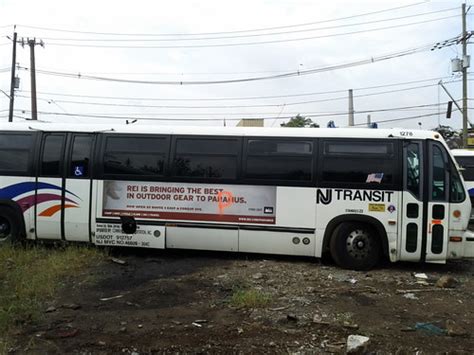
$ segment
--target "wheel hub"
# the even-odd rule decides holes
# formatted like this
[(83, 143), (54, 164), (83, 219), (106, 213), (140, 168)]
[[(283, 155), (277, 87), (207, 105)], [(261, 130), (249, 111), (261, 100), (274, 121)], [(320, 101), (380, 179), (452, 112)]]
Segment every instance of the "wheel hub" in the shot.
[(367, 232), (363, 230), (353, 230), (348, 236), (346, 240), (346, 249), (349, 255), (356, 259), (363, 259), (368, 257), (372, 248), (370, 242), (370, 238)]
[(10, 234), (10, 224), (5, 219), (1, 218), (0, 219), (0, 240), (2, 240), (8, 238)]

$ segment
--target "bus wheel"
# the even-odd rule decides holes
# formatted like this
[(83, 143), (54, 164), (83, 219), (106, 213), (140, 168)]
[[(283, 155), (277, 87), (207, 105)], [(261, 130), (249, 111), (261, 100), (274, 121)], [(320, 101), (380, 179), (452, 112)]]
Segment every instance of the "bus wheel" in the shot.
[(11, 244), (17, 241), (19, 234), (19, 222), (17, 217), (13, 210), (9, 208), (5, 207), (0, 207), (0, 244)]
[(330, 242), (330, 249), (331, 255), (336, 263), (340, 266), (347, 269), (362, 270), (367, 270), (375, 266), (380, 259), (381, 251), (381, 244), (379, 239), (372, 228), (368, 225), (363, 223), (343, 222), (335, 229)]

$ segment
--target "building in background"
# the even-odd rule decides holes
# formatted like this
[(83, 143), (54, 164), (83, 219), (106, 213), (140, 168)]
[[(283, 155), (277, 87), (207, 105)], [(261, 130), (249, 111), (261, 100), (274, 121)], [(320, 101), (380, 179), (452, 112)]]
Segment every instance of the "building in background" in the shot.
[(237, 126), (240, 127), (264, 127), (264, 120), (262, 119), (242, 119), (238, 122)]

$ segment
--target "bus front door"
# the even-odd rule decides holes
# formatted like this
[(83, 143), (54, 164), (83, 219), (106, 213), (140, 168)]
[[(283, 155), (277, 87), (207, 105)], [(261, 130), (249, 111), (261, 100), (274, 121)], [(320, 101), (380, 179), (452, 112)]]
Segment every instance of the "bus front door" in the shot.
[(401, 230), (399, 244), (399, 259), (405, 261), (417, 261), (421, 260), (422, 252), (423, 234), (425, 217), (424, 219), (424, 183), (425, 177), (423, 168), (424, 164), (423, 143), (420, 141), (408, 141), (404, 143), (403, 155), (404, 159), (403, 170), (403, 188), (402, 197)]
[(448, 164), (448, 158), (446, 150), (440, 143), (432, 141), (427, 141), (427, 149), (429, 158), (428, 165), (428, 177), (427, 181), (428, 185), (427, 223), (427, 227), (425, 257), (425, 262), (440, 263), (445, 263), (447, 254), (449, 223), (449, 192), (450, 180)]
[(401, 225), (402, 225), (401, 239), (399, 243), (399, 259), (403, 261), (423, 261), (435, 263), (446, 262), (449, 222), (449, 169), (447, 169), (448, 157), (444, 148), (440, 143), (432, 141), (406, 141), (404, 145), (404, 149), (403, 210)]

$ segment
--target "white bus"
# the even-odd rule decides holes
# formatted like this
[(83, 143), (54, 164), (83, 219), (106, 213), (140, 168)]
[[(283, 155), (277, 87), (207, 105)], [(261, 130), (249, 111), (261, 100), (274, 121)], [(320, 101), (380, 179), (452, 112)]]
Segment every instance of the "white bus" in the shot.
[[(462, 149), (453, 149), (451, 151), (454, 157), (458, 164), (462, 168), (461, 173), (464, 179), (467, 190), (471, 201), (471, 205), (474, 206), (474, 150)], [(471, 220), (474, 219), (473, 211), (471, 213)]]
[(64, 125), (31, 122), (0, 124), (0, 238), (4, 243), (18, 239), (80, 241), (103, 246), (123, 246), (153, 248), (173, 248), (296, 255), (319, 257), (328, 251), (339, 266), (358, 270), (372, 268), (383, 256), (393, 262), (404, 261), (443, 263), (450, 259), (474, 256), (474, 233), (466, 231), (471, 207), (463, 181), (444, 141), (436, 132), (426, 131), (367, 129), (161, 127), (145, 125)]

